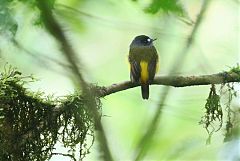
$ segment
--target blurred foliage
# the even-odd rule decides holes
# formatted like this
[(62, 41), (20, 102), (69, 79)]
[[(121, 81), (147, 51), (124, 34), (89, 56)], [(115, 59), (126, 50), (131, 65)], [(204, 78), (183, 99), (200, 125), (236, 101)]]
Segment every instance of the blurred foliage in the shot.
[(0, 0), (0, 34), (5, 34), (9, 32), (10, 33), (14, 36), (16, 33), (18, 26), (18, 25), (14, 18), (13, 17), (12, 13), (11, 4), (12, 0)]
[[(36, 14), (37, 15), (33, 21), (34, 26), (35, 25), (42, 25), (42, 20), (41, 16), (36, 8), (38, 1), (36, 0), (16, 0), (18, 1), (10, 0), (0, 0), (0, 34), (4, 32), (10, 32), (13, 37), (16, 33), (18, 28), (18, 25), (15, 19), (15, 17), (13, 13), (14, 7), (17, 3), (22, 3), (26, 5), (30, 8), (33, 9)], [(177, 15), (183, 17), (187, 14), (186, 13), (183, 7), (179, 1), (180, 0), (153, 0), (151, 3), (145, 10), (148, 13), (155, 14), (161, 11), (165, 13), (172, 13)], [(49, 9), (54, 9), (54, 7), (56, 0), (46, 0), (46, 4), (47, 4)], [(60, 12), (60, 14), (64, 15), (64, 14)]]
[[(15, 69), (11, 67), (6, 67), (4, 72), (0, 73), (0, 150), (0, 160), (8, 161), (13, 160), (37, 160), (42, 161), (50, 158), (56, 153), (53, 153), (54, 147), (57, 142), (63, 143), (64, 147), (68, 149), (68, 154), (61, 154), (75, 159), (76, 150), (79, 149), (78, 154), (82, 159), (89, 151), (90, 145), (86, 143), (86, 137), (88, 136), (92, 137), (92, 144), (94, 139), (93, 132), (93, 122), (91, 113), (87, 107), (85, 106), (83, 97), (76, 93), (72, 95), (68, 96), (64, 99), (59, 100), (52, 97), (44, 97), (43, 93), (39, 92), (35, 93), (30, 92), (25, 88), (23, 86), (30, 81), (32, 81), (32, 77), (24, 77)], [(96, 99), (99, 109), (101, 105), (99, 100), (97, 97)]]
[[(43, 18), (41, 14), (40, 15), (38, 11), (38, 16), (37, 17), (34, 21), (34, 25), (43, 25)], [(50, 10), (54, 9), (55, 0), (49, 0), (45, 1), (46, 4)], [(36, 1), (35, 0), (34, 7), (37, 7), (38, 9), (37, 4), (40, 2)]]
[[(11, 33), (11, 36), (15, 36), (16, 32), (17, 32), (18, 26), (17, 22), (15, 19), (14, 10), (14, 6), (18, 5), (16, 4), (18, 3), (22, 3), (28, 6), (35, 11), (37, 13), (39, 12), (36, 10), (36, 6), (38, 2), (37, 0), (16, 0), (18, 1), (10, 0), (0, 0), (0, 34), (6, 34)], [(40, 16), (37, 16), (33, 22), (34, 25), (40, 25), (42, 24), (42, 20)], [(54, 8), (55, 0), (47, 0), (46, 3), (49, 7), (51, 9), (53, 9)]]
[(185, 11), (182, 4), (178, 1), (180, 0), (152, 0), (151, 4), (144, 10), (148, 13), (155, 14), (158, 12), (163, 11), (165, 13), (173, 13), (179, 16), (184, 16), (186, 12)]

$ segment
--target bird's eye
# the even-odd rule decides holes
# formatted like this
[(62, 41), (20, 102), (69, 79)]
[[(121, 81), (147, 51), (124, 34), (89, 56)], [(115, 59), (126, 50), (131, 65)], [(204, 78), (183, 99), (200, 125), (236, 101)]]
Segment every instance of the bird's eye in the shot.
[(150, 42), (152, 40), (149, 38), (148, 37), (147, 42)]

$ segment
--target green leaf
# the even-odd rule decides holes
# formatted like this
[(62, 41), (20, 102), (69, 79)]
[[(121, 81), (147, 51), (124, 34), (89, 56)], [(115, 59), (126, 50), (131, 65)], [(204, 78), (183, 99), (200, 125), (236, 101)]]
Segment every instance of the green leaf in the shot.
[(181, 3), (180, 4), (178, 0), (153, 0), (152, 3), (144, 10), (148, 13), (155, 14), (160, 11), (162, 11), (166, 13), (170, 13), (169, 12), (176, 14), (180, 16), (184, 16), (185, 15), (185, 11)]

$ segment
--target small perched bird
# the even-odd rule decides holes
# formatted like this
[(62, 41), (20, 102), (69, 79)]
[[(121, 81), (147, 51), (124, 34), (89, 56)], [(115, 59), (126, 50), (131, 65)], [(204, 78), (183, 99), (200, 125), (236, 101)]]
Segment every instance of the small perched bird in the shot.
[(152, 39), (149, 37), (145, 35), (139, 35), (134, 38), (130, 45), (129, 57), (128, 57), (130, 65), (130, 77), (132, 82), (135, 83), (140, 83), (141, 87), (142, 98), (144, 99), (148, 99), (149, 97), (149, 85), (153, 80), (158, 67), (158, 56), (157, 51), (153, 44), (153, 41), (157, 40), (156, 39)]

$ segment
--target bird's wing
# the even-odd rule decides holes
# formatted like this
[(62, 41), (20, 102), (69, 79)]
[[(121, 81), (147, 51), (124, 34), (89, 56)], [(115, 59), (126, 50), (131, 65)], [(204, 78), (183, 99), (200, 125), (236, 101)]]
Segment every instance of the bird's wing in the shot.
[(152, 49), (154, 53), (155, 51), (156, 55), (155, 53), (152, 58), (150, 60), (148, 66), (149, 80), (150, 84), (152, 82), (156, 73), (158, 62), (158, 57), (157, 52), (155, 48)]
[(157, 60), (156, 59), (152, 59), (149, 63), (148, 68), (149, 77), (149, 81), (152, 82), (154, 78), (156, 71)]
[(140, 74), (141, 71), (139, 63), (137, 61), (133, 60), (129, 57), (130, 67), (130, 71), (131, 69), (130, 73), (130, 77), (132, 82), (139, 82)]

